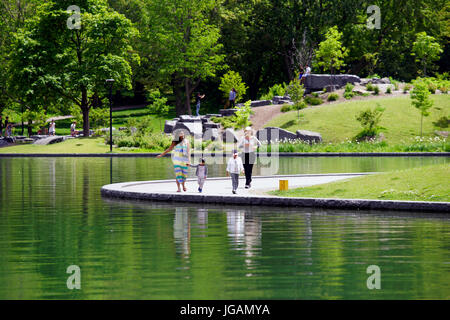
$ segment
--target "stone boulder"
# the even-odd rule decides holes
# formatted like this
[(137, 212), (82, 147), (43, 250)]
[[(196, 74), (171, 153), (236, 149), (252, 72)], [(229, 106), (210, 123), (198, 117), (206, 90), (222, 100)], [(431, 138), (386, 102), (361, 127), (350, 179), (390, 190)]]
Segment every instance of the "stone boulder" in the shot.
[(344, 87), (348, 82), (353, 84), (362, 82), (358, 76), (352, 75), (336, 75), (322, 74), (320, 75), (316, 74), (312, 74), (307, 76), (305, 80), (305, 89), (307, 93), (314, 91), (318, 91), (322, 90), (326, 87), (331, 86), (335, 86), (338, 88)]
[(220, 125), (219, 123), (209, 122), (205, 122), (207, 123), (203, 123), (203, 129), (204, 131), (208, 129), (220, 129)]
[(5, 140), (7, 139), (1, 138), (0, 139), (0, 147), (4, 147), (9, 145), (8, 141)]
[(272, 104), (272, 101), (270, 100), (258, 100), (254, 101), (251, 101), (251, 105), (252, 109), (254, 107), (258, 107), (270, 105)]
[(209, 119), (213, 117), (222, 117), (222, 115), (220, 114), (208, 114), (204, 116), (206, 119)]
[(224, 143), (237, 143), (238, 141), (238, 139), (234, 130), (229, 128), (224, 131), (223, 131), (222, 135), (222, 139)]
[(212, 140), (210, 141), (215, 141), (219, 140), (219, 130), (215, 128), (209, 128), (204, 131), (202, 139), (204, 140), (202, 141), (207, 141)]
[(201, 122), (202, 120), (202, 118), (201, 117), (186, 115), (182, 115), (179, 117), (179, 121), (185, 123)]
[(318, 143), (322, 142), (322, 137), (320, 133), (313, 132), (305, 130), (299, 130), (295, 133), (297, 134), (297, 139), (299, 140), (306, 141), (310, 143)]
[(221, 116), (231, 116), (235, 115), (235, 114), (237, 110), (238, 109), (222, 109), (219, 111)]
[(274, 105), (278, 105), (287, 104), (293, 103), (292, 102), (289, 96), (274, 96), (272, 101)]
[(177, 122), (173, 129), (173, 131), (178, 130), (183, 130), (187, 132), (191, 135), (197, 138), (201, 138), (203, 134), (202, 122), (179, 122), (181, 121)]
[(63, 136), (51, 136), (49, 137), (37, 140), (32, 144), (41, 145), (48, 145), (62, 142), (66, 140), (67, 139)]
[(274, 127), (266, 127), (268, 128), (264, 128), (257, 131), (256, 136), (261, 142), (273, 142), (283, 140), (288, 140), (297, 139), (297, 135), (289, 131), (280, 128)]
[(174, 121), (166, 120), (165, 123), (164, 129), (164, 133), (169, 134), (171, 134), (173, 132), (174, 128), (177, 123), (178, 122)]

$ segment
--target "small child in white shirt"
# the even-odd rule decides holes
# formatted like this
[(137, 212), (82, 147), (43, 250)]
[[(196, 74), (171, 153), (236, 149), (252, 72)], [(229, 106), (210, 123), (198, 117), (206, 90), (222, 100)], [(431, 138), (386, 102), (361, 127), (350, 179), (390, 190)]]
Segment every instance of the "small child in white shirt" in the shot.
[(239, 183), (239, 175), (244, 172), (244, 168), (243, 165), (242, 160), (239, 156), (238, 158), (238, 153), (235, 149), (235, 151), (233, 151), (233, 157), (229, 159), (227, 167), (227, 176), (228, 174), (231, 176), (232, 182), (232, 193), (236, 195), (236, 190), (238, 189)]
[(205, 162), (205, 159), (202, 158), (200, 161), (201, 162), (197, 165), (192, 165), (190, 166), (196, 168), (196, 175), (198, 179), (198, 183), (199, 187), (198, 190), (201, 194), (202, 193), (203, 187), (205, 182), (207, 178), (208, 172), (208, 168)]

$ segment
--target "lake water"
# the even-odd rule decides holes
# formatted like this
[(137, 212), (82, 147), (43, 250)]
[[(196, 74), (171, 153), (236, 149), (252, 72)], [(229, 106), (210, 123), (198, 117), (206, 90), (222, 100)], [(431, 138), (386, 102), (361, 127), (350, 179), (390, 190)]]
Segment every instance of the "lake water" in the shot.
[[(256, 207), (220, 206), (120, 201), (100, 197), (100, 186), (116, 182), (173, 178), (171, 159), (131, 158), (0, 158), (0, 299), (450, 299), (450, 219), (444, 215), (412, 213), (366, 212)], [(450, 162), (448, 158), (281, 158), (278, 174), (361, 172), (375, 172)], [(69, 290), (65, 284), (69, 275), (66, 271), (71, 264), (81, 268), (81, 290)], [(371, 264), (381, 269), (381, 290), (369, 290), (366, 283), (369, 276), (366, 271)], [(224, 165), (210, 166), (210, 176), (224, 176)], [(258, 166), (254, 173), (262, 172)]]

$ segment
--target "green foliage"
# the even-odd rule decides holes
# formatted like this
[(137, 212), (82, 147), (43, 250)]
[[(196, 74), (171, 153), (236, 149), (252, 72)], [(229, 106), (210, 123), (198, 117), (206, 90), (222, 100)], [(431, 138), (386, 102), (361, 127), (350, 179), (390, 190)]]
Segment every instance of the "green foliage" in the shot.
[(289, 112), (293, 110), (293, 105), (286, 104), (282, 106), (280, 110), (280, 111), (284, 113)]
[(26, 20), (21, 29), (15, 35), (15, 41), (12, 47), (10, 58), (10, 90), (27, 104), (28, 108), (37, 109), (54, 105), (62, 105), (75, 104), (83, 111), (83, 131), (86, 136), (89, 132), (89, 112), (91, 108), (97, 106), (100, 97), (106, 95), (105, 79), (113, 78), (117, 87), (131, 89), (131, 67), (132, 61), (139, 61), (138, 57), (133, 51), (131, 44), (138, 32), (126, 17), (108, 8), (107, 3), (102, 0), (85, 1), (82, 7), (81, 18), (82, 24), (80, 29), (71, 29), (66, 25), (70, 15), (66, 10), (68, 6), (65, 2), (47, 2), (39, 6), (35, 17)]
[(245, 95), (248, 88), (244, 82), (243, 83), (242, 78), (238, 72), (232, 71), (228, 72), (222, 76), (220, 85), (219, 86), (219, 90), (223, 92), (224, 96), (224, 97), (228, 97), (230, 92), (232, 88), (236, 88), (235, 89), (237, 93), (236, 100), (236, 102), (242, 101), (241, 100)]
[(355, 94), (353, 91), (353, 90), (355, 86), (351, 83), (347, 83), (345, 87), (344, 96), (345, 99), (349, 100), (353, 98)]
[(23, 115), (24, 119), (24, 121), (31, 121), (31, 127), (36, 131), (45, 126), (47, 122), (47, 117), (45, 111), (41, 108), (37, 109), (31, 110), (26, 110)]
[(161, 97), (160, 91), (158, 90), (154, 90), (149, 93), (149, 98), (152, 103), (147, 107), (149, 111), (151, 114), (155, 114), (159, 119), (160, 125), (160, 130), (162, 133), (162, 119), (168, 116), (169, 112), (169, 105), (168, 107), (166, 103), (167, 103), (168, 99), (164, 97)]
[[(162, 133), (153, 133), (150, 125), (151, 121), (151, 117), (144, 117), (139, 119), (129, 119), (127, 125), (127, 131), (123, 132), (113, 132), (113, 140), (115, 145), (122, 148), (138, 148), (157, 151), (167, 149), (171, 144), (172, 138)], [(106, 143), (109, 143), (109, 135), (106, 139)]]
[(373, 87), (373, 94), (375, 95), (379, 95), (380, 91), (379, 87), (376, 85)]
[(107, 126), (109, 123), (109, 109), (107, 108), (92, 108), (89, 115), (90, 120), (90, 124), (92, 128), (98, 128)]
[(323, 100), (321, 98), (317, 97), (311, 97), (309, 96), (305, 98), (305, 102), (310, 105), (318, 105), (323, 104)]
[(374, 91), (376, 86), (374, 85), (370, 82), (366, 85), (366, 90), (369, 91)]
[(246, 102), (245, 103), (242, 107), (238, 107), (236, 108), (237, 110), (234, 117), (235, 125), (233, 126), (237, 129), (242, 129), (248, 126), (250, 126), (250, 122), (249, 120), (250, 116), (252, 113), (251, 105), (251, 101), (250, 100)]
[(330, 95), (329, 93), (327, 100), (330, 101), (337, 101), (339, 99), (339, 95), (336, 93), (331, 93)]
[(260, 97), (260, 100), (271, 100), (276, 96), (284, 96), (286, 93), (287, 87), (288, 86), (284, 83), (280, 84), (276, 84), (269, 88), (269, 89), (268, 93), (265, 94)]
[(403, 92), (406, 93), (410, 91), (412, 87), (412, 85), (407, 83), (408, 84), (405, 84), (403, 88)]
[(412, 101), (412, 105), (420, 111), (421, 117), (421, 125), (420, 134), (422, 137), (423, 118), (430, 115), (429, 109), (433, 106), (433, 100), (430, 99), (430, 93), (428, 85), (424, 80), (419, 78), (413, 82), (414, 88), (411, 92), (410, 95)]
[(316, 57), (318, 66), (323, 68), (324, 72), (325, 71), (329, 70), (333, 75), (335, 70), (339, 71), (344, 64), (344, 60), (348, 53), (345, 47), (342, 46), (341, 40), (343, 33), (338, 31), (338, 27), (334, 26), (328, 30), (325, 36), (326, 40), (322, 41), (319, 45), (319, 47), (316, 53)]
[[(145, 28), (146, 32), (143, 36), (143, 44), (145, 53), (149, 58), (149, 64), (152, 68), (151, 75), (164, 85), (171, 86), (175, 96), (179, 97), (176, 101), (176, 111), (177, 115), (189, 113), (190, 98), (202, 80), (215, 77), (217, 72), (225, 67), (224, 62), (225, 57), (222, 53), (223, 44), (219, 41), (221, 31), (216, 19), (212, 17), (213, 11), (220, 10), (215, 0), (182, 0), (178, 1), (168, 0), (161, 0), (157, 1), (146, 1), (143, 5), (147, 14)], [(242, 98), (242, 92), (238, 92)], [(156, 58), (155, 62), (151, 61)]]
[(416, 62), (420, 63), (424, 77), (427, 75), (427, 68), (430, 64), (439, 59), (440, 55), (443, 51), (441, 47), (434, 37), (426, 35), (426, 32), (421, 32), (416, 35), (416, 40), (413, 44), (412, 55), (416, 57)]
[(305, 90), (303, 85), (298, 80), (295, 80), (291, 81), (286, 91), (287, 93), (290, 97), (294, 104), (291, 109), (297, 110), (298, 121), (300, 121), (300, 110), (307, 107), (306, 106), (306, 105), (303, 98)]
[(358, 113), (355, 119), (360, 122), (360, 123), (363, 128), (363, 130), (356, 135), (355, 140), (358, 141), (376, 138), (380, 131), (384, 129), (383, 127), (379, 126), (380, 121), (384, 111), (386, 110), (377, 103), (377, 107), (373, 109), (369, 108)]
[(387, 87), (386, 92), (386, 94), (392, 94), (392, 88), (391, 87)]

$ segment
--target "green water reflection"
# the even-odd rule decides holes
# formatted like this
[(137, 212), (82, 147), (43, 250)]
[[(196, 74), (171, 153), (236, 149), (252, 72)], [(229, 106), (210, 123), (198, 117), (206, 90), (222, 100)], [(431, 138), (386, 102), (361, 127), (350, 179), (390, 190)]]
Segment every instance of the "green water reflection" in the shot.
[[(450, 219), (437, 215), (395, 214), (302, 209), (212, 206), (117, 201), (100, 198), (100, 187), (111, 182), (110, 167), (114, 168), (112, 182), (172, 178), (170, 159), (161, 160), (140, 158), (124, 159), (57, 158), (19, 159), (0, 159), (0, 299), (413, 299), (450, 299)], [(445, 158), (298, 158), (280, 160), (280, 174), (297, 173), (363, 172), (382, 171), (449, 161)], [(382, 290), (368, 290), (366, 268), (370, 265), (379, 265), (382, 273)], [(68, 265), (78, 265), (82, 269), (81, 290), (67, 290)], [(210, 166), (210, 176), (223, 176), (224, 165)]]

